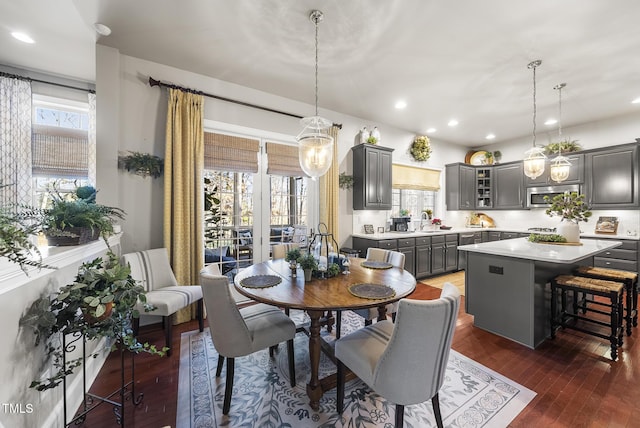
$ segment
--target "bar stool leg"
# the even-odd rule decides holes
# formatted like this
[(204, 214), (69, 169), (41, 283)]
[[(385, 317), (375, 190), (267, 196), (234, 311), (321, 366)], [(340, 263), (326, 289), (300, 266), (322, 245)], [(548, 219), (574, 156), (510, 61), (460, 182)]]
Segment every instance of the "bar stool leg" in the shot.
[(619, 331), (617, 315), (619, 305), (618, 304), (618, 296), (613, 294), (610, 295), (611, 303), (611, 313), (610, 317), (611, 323), (611, 334), (610, 338), (611, 348), (611, 357), (614, 362), (617, 358), (618, 332)]
[(551, 313), (550, 322), (551, 332), (551, 336), (550, 334), (551, 339), (555, 339), (556, 322), (557, 312), (557, 294), (556, 292), (557, 288), (554, 280), (551, 283), (551, 307), (550, 309)]

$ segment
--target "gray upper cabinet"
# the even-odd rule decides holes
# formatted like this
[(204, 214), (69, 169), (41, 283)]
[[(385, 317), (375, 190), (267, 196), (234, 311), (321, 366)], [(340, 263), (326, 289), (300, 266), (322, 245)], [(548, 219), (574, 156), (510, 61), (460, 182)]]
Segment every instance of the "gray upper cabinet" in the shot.
[(589, 206), (593, 209), (599, 209), (634, 208), (639, 206), (638, 191), (638, 144), (615, 147), (607, 150), (601, 150), (585, 153), (585, 167), (586, 171), (585, 192)]
[(392, 206), (392, 155), (393, 149), (369, 144), (362, 144), (352, 147), (353, 159), (353, 174), (354, 178), (353, 197), (353, 210), (389, 210)]
[(550, 175), (550, 163), (558, 154), (554, 154), (550, 155), (546, 163), (544, 173), (535, 179), (530, 178), (525, 176), (524, 178), (526, 187), (546, 186), (560, 184), (582, 184), (584, 181), (584, 155), (581, 153), (567, 153), (562, 155), (568, 159), (571, 164), (570, 175), (566, 180), (560, 183), (551, 180)]
[(524, 208), (525, 199), (524, 194), (524, 179), (523, 166), (522, 162), (515, 162), (493, 166), (493, 209), (520, 209)]
[(446, 194), (446, 205), (448, 210), (472, 210), (476, 207), (474, 203), (476, 190), (476, 173), (474, 167), (464, 164), (456, 163), (458, 164), (450, 164), (445, 166)]

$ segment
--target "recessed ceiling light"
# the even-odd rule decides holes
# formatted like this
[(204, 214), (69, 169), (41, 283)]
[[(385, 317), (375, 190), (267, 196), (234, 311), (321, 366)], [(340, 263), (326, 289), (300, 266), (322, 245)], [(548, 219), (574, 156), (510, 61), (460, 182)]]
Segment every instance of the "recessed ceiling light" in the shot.
[(403, 109), (407, 107), (407, 105), (406, 101), (402, 100), (396, 102), (395, 107), (397, 109)]
[(36, 42), (28, 35), (24, 33), (18, 32), (12, 32), (11, 35), (16, 39), (25, 43), (26, 43), (32, 44)]
[(457, 126), (459, 122), (455, 119), (451, 119), (448, 123), (449, 128), (450, 127), (454, 127)]
[(640, 104), (640, 97), (637, 98), (632, 101), (632, 103), (636, 104)]
[(557, 123), (558, 122), (557, 119), (551, 118), (547, 120), (544, 123), (544, 124), (550, 126), (548, 125), (553, 125)]
[(428, 133), (434, 133), (438, 130), (437, 129), (432, 127), (430, 128), (429, 128), (425, 131)]
[(496, 135), (492, 133), (488, 133), (490, 134), (487, 134), (485, 138), (488, 140), (491, 140), (496, 138)]
[(94, 26), (95, 31), (99, 34), (103, 36), (109, 36), (111, 33), (111, 29), (107, 26), (101, 23), (95, 23)]

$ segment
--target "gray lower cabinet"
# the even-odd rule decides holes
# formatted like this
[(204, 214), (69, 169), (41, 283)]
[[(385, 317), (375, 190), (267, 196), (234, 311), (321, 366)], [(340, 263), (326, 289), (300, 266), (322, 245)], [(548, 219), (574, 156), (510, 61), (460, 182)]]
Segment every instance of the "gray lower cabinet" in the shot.
[(444, 273), (446, 269), (446, 260), (445, 243), (444, 234), (439, 236), (432, 236), (431, 251), (431, 273), (432, 275)]
[(415, 265), (416, 270), (415, 274), (416, 278), (423, 278), (431, 275), (431, 260), (432, 256), (431, 243), (431, 237), (420, 237), (416, 238), (415, 257)]
[(416, 242), (416, 238), (408, 238), (398, 239), (397, 242), (398, 247), (397, 251), (405, 255), (405, 265), (404, 269), (410, 273), (415, 276), (415, 260)]
[(640, 267), (639, 264), (639, 241), (633, 240), (621, 240), (622, 245), (619, 247), (604, 251), (593, 257), (593, 265), (597, 267), (616, 269), (634, 272), (638, 272)]
[(522, 162), (517, 162), (513, 163), (497, 165), (493, 167), (493, 209), (523, 209), (525, 204), (524, 175)]
[(497, 241), (501, 239), (501, 232), (499, 231), (483, 231), (482, 234), (482, 242), (488, 242)]
[(500, 232), (500, 240), (510, 239), (517, 238), (521, 236), (521, 234), (517, 232)]
[(458, 253), (457, 249), (458, 243), (458, 237), (457, 234), (445, 235), (445, 271), (448, 272), (456, 271), (458, 268)]
[(639, 176), (638, 144), (632, 144), (605, 150), (599, 150), (585, 154), (585, 164), (586, 176), (584, 192), (587, 196), (587, 201), (591, 209), (603, 209), (632, 208), (640, 206), (639, 201)]
[(397, 239), (379, 240), (356, 237), (352, 237), (352, 245), (355, 250), (359, 250), (361, 257), (365, 258), (367, 253), (368, 248), (380, 248), (390, 250), (397, 251)]

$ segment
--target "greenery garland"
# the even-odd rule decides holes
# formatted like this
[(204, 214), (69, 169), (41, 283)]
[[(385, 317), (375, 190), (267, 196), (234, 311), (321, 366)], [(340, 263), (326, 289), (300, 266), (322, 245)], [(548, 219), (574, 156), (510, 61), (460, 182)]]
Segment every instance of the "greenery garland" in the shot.
[(426, 136), (416, 136), (410, 148), (410, 152), (414, 159), (418, 161), (425, 161), (429, 159), (431, 154), (430, 139)]

